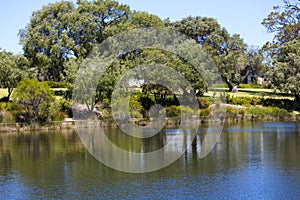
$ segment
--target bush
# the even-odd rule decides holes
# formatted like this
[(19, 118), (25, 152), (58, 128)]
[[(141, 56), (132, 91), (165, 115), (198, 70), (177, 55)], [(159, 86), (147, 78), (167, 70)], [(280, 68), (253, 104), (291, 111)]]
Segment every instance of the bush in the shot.
[(11, 111), (18, 110), (19, 108), (16, 104), (8, 102), (1, 102), (0, 105), (0, 111)]
[(230, 104), (237, 105), (241, 105), (247, 107), (251, 106), (252, 105), (259, 105), (261, 101), (261, 99), (256, 97), (232, 97), (229, 95), (227, 95), (226, 98), (227, 103)]
[(58, 110), (61, 112), (65, 113), (70, 117), (72, 117), (72, 111), (71, 102), (67, 100), (62, 98), (63, 99), (59, 99), (57, 103), (58, 107)]
[(56, 112), (51, 115), (51, 120), (54, 121), (63, 121), (65, 117), (64, 113), (60, 112)]
[(260, 101), (260, 103), (262, 106), (269, 107), (275, 107), (282, 108), (288, 110), (293, 110), (294, 106), (294, 101), (289, 99), (277, 99), (269, 98), (263, 99), (263, 97)]
[(54, 98), (49, 86), (44, 82), (40, 82), (35, 79), (31, 79), (25, 78), (27, 79), (22, 79), (14, 91), (13, 97), (17, 105), (19, 105), (22, 110), (24, 114), (24, 121), (34, 123), (39, 122), (45, 122), (50, 114), (50, 108), (54, 100)]
[(175, 105), (171, 106), (165, 108), (166, 112), (166, 116), (169, 117), (176, 117), (180, 116), (181, 112), (181, 110), (177, 108), (179, 107)]
[(192, 108), (185, 106), (179, 105), (181, 106), (172, 105), (174, 106), (170, 106), (165, 108), (167, 117), (178, 117), (182, 114), (184, 113), (185, 114), (189, 114), (187, 115), (191, 114), (189, 115), (195, 114), (194, 110)]
[(200, 109), (199, 112), (200, 116), (209, 116), (211, 112), (211, 108), (206, 108), (204, 109)]
[(247, 108), (247, 113), (251, 114), (264, 115), (268, 114), (271, 115), (276, 115), (276, 116), (280, 115), (284, 115), (288, 113), (287, 110), (278, 108), (279, 107), (249, 107), (251, 108)]
[(208, 107), (212, 105), (212, 101), (210, 97), (199, 97), (197, 98), (199, 103), (199, 108), (202, 109), (208, 108)]

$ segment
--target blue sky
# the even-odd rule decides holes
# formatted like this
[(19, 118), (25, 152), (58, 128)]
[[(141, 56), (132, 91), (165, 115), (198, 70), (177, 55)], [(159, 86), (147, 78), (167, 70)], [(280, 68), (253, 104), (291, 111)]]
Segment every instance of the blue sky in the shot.
[[(267, 33), (266, 29), (259, 23), (271, 12), (274, 5), (282, 5), (282, 0), (204, 0), (124, 0), (120, 0), (119, 2), (130, 5), (131, 9), (148, 12), (157, 15), (163, 19), (169, 17), (172, 21), (181, 19), (190, 15), (195, 16), (209, 16), (217, 19), (219, 23), (227, 29), (231, 34), (236, 33), (240, 34), (241, 36), (249, 46), (251, 45), (262, 46), (267, 41), (272, 40), (274, 34)], [(24, 28), (29, 21), (32, 11), (39, 9), (51, 2), (55, 2), (57, 0), (12, 0), (8, 1), (2, 1), (0, 9), (0, 28), (0, 48), (17, 53), (22, 53), (22, 48), (19, 44), (18, 33), (19, 29)]]

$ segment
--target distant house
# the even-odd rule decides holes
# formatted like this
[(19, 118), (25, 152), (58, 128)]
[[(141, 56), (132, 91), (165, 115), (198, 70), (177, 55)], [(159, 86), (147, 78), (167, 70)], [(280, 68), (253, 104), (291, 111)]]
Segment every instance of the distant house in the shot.
[(266, 84), (267, 80), (265, 76), (263, 74), (261, 77), (251, 72), (250, 72), (248, 76), (247, 76), (243, 82), (245, 84), (260, 84), (258, 85)]
[(243, 82), (245, 84), (251, 84), (256, 82), (257, 76), (257, 75), (252, 72), (250, 72)]

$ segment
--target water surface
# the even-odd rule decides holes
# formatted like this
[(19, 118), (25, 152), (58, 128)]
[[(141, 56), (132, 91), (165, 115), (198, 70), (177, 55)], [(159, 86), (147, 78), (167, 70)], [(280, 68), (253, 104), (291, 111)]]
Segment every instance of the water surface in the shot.
[[(224, 128), (224, 132), (212, 152), (202, 160), (199, 155), (200, 150), (199, 143), (203, 137), (201, 129), (197, 137), (197, 144), (187, 150), (183, 156), (171, 165), (159, 171), (143, 174), (130, 174), (117, 171), (101, 164), (83, 147), (76, 131), (53, 132), (5, 133), (0, 133), (0, 199), (196, 199), (262, 199), (300, 199), (300, 123), (288, 122), (269, 122), (267, 123), (255, 123), (232, 125)], [(142, 149), (150, 151), (164, 144), (175, 130), (168, 129), (156, 139), (136, 145), (136, 141), (123, 135), (116, 130), (110, 130), (110, 139), (126, 149), (133, 145), (137, 151)]]

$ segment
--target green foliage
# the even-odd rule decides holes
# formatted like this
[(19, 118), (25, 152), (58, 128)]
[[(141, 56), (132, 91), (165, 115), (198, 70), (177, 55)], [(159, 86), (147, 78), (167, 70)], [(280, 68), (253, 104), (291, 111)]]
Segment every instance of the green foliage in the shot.
[(213, 88), (228, 88), (228, 85), (226, 84), (214, 84), (210, 87)]
[(174, 106), (170, 106), (165, 108), (166, 110), (166, 116), (169, 117), (176, 117), (180, 116), (181, 112), (181, 111), (178, 106), (172, 105)]
[(269, 77), (269, 81), (271, 85), (274, 89), (282, 92), (291, 93), (295, 96), (295, 109), (300, 108), (300, 81), (299, 83), (300, 77), (300, 40), (292, 40), (294, 41), (287, 42), (282, 46), (281, 51), (274, 63), (274, 67), (270, 68), (268, 73)]
[(199, 107), (199, 108), (204, 109), (208, 108), (212, 103), (212, 99), (209, 97), (198, 97)]
[(240, 105), (248, 107), (258, 105), (260, 105), (264, 107), (276, 107), (281, 108), (287, 110), (291, 110), (293, 109), (294, 101), (289, 99), (280, 99), (270, 98), (246, 97), (233, 97), (229, 95), (227, 95), (226, 98), (228, 104), (236, 105)]
[[(289, 1), (284, 0), (283, 3), (284, 2), (283, 10), (278, 6), (274, 6), (272, 12), (263, 20), (262, 24), (266, 27), (269, 32), (273, 32), (276, 33), (275, 38), (272, 44), (268, 43), (266, 44), (265, 48), (271, 48), (276, 49), (279, 47), (286, 42), (291, 41), (295, 39), (299, 39), (300, 35), (299, 34), (300, 25), (299, 20), (299, 14), (300, 10), (299, 5), (299, 1), (295, 0)], [(276, 50), (275, 51), (272, 52), (276, 52)]]
[(63, 99), (59, 99), (57, 102), (59, 111), (65, 113), (70, 117), (72, 117), (72, 111), (71, 102), (67, 100), (62, 98)]
[(222, 28), (218, 22), (214, 18), (200, 17), (192, 17), (190, 16), (179, 21), (172, 23), (166, 23), (171, 27), (183, 33), (192, 38), (204, 48), (208, 52), (209, 52), (217, 66), (223, 80), (227, 85), (230, 92), (235, 84), (239, 85), (250, 73), (263, 74), (265, 66), (264, 62), (264, 58), (260, 50), (247, 50), (247, 46), (238, 34), (229, 35), (225, 28)]
[(293, 110), (294, 105), (294, 101), (289, 99), (280, 99), (266, 98), (262, 98), (261, 100), (260, 98), (260, 102), (259, 104), (264, 106), (267, 107), (275, 107), (282, 108), (288, 110)]
[(43, 122), (47, 120), (50, 113), (50, 108), (54, 100), (53, 95), (48, 84), (44, 82), (40, 82), (35, 79), (31, 79), (25, 78), (27, 79), (22, 79), (16, 88), (13, 94), (14, 99), (16, 104), (20, 106), (23, 112), (24, 117), (24, 121), (34, 123), (39, 122)]
[(180, 106), (173, 105), (165, 108), (166, 112), (166, 116), (169, 117), (179, 117), (184, 113), (190, 115), (195, 114), (195, 111), (191, 108), (186, 106), (178, 105)]
[(278, 108), (279, 107), (250, 107), (245, 111), (250, 114), (265, 115), (265, 114), (278, 116), (287, 114), (288, 113), (287, 110)]
[(19, 109), (17, 105), (13, 103), (7, 102), (1, 102), (0, 105), (0, 111), (12, 111), (17, 110)]
[(94, 44), (102, 42), (107, 36), (105, 36), (104, 31), (107, 26), (112, 26), (127, 19), (130, 12), (128, 6), (119, 4), (118, 2), (109, 0), (106, 1), (98, 0), (93, 1), (79, 0), (76, 5), (69, 1), (63, 1), (50, 4), (37, 11), (34, 12), (27, 27), (19, 32), (20, 39), (23, 46), (24, 54), (28, 59), (32, 67), (36, 68), (38, 72), (38, 78), (41, 80), (45, 80), (60, 81), (61, 77), (66, 75), (64, 71), (65, 63), (71, 58), (75, 58), (79, 59), (84, 58), (91, 52)]
[(139, 96), (138, 94), (134, 94), (130, 96), (129, 106), (131, 117), (136, 118), (141, 118), (143, 117), (141, 113), (142, 113), (143, 109), (141, 102), (139, 100)]
[(226, 101), (228, 104), (239, 105), (245, 106), (248, 107), (252, 105), (256, 105), (260, 104), (261, 99), (256, 97), (232, 97), (229, 95), (226, 96)]
[(22, 76), (22, 72), (18, 65), (18, 56), (14, 56), (12, 53), (4, 52), (6, 51), (1, 51), (0, 54), (0, 88), (7, 88), (8, 92), (8, 95), (6, 99), (8, 102), (14, 87), (16, 87)]
[(209, 106), (208, 108), (200, 109), (199, 112), (200, 116), (209, 116), (211, 112), (211, 108)]
[(251, 88), (249, 89), (254, 88), (260, 89), (267, 88), (267, 85), (252, 84), (241, 84), (240, 83), (239, 88), (248, 88), (246, 89)]

